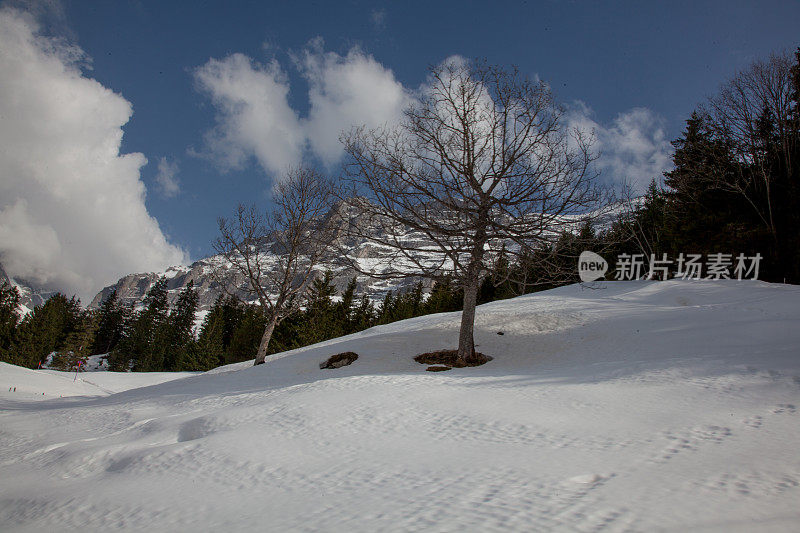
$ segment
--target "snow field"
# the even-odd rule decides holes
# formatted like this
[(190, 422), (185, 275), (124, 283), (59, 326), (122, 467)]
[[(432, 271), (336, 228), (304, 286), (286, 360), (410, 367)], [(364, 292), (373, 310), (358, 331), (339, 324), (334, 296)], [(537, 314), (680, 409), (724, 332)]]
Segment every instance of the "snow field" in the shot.
[[(452, 347), (457, 339), (458, 313), (411, 319), (273, 357), (257, 368), (246, 362), (158, 384), (154, 375), (94, 373), (71, 398), (51, 398), (70, 389), (72, 376), (0, 366), (0, 517), (0, 531), (89, 530), (207, 531), (267, 529), (277, 531), (505, 531), (509, 530), (612, 531), (793, 531), (800, 522), (800, 417), (800, 288), (756, 282), (605, 282), (595, 290), (572, 286), (482, 306), (478, 310), (475, 335), (479, 350), (496, 358), (484, 366), (429, 374), (411, 358), (421, 352)], [(319, 362), (342, 351), (357, 351), (359, 360), (338, 370), (319, 370)], [(11, 380), (36, 391), (47, 387), (45, 399), (6, 392)]]

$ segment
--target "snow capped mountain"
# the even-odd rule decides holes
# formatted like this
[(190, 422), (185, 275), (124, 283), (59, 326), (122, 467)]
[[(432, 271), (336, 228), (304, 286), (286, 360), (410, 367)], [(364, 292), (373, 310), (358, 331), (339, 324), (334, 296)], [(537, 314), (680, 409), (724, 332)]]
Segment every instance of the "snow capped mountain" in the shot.
[(159, 278), (166, 277), (168, 281), (170, 304), (176, 299), (181, 289), (193, 281), (199, 297), (199, 309), (205, 309), (210, 308), (217, 296), (222, 293), (222, 289), (212, 276), (213, 265), (218, 258), (216, 256), (200, 260), (188, 266), (177, 265), (160, 272), (140, 273), (125, 275), (115, 284), (104, 288), (97, 294), (89, 305), (90, 308), (97, 308), (115, 289), (121, 301), (127, 304), (137, 304), (141, 302), (148, 291)]
[[(402, 291), (411, 288), (420, 278), (381, 279), (360, 274), (341, 260), (341, 255), (345, 254), (357, 262), (361, 271), (368, 271), (379, 274), (398, 267), (398, 261), (402, 263), (402, 270), (411, 273), (419, 271), (414, 263), (433, 265), (442, 264), (442, 254), (438, 246), (421, 232), (406, 228), (396, 228), (392, 230), (396, 239), (408, 244), (410, 259), (400, 258), (388, 248), (365, 238), (357, 239), (350, 236), (339, 226), (336, 230), (338, 237), (337, 255), (319, 265), (318, 272), (329, 270), (334, 273), (333, 283), (341, 294), (354, 275), (358, 278), (357, 294), (365, 294), (376, 303), (381, 302), (387, 290)], [(181, 290), (192, 280), (199, 297), (198, 311), (202, 312), (209, 309), (217, 298), (227, 290), (246, 302), (255, 303), (256, 299), (246, 291), (246, 280), (232, 270), (231, 266), (222, 256), (217, 255), (201, 259), (189, 265), (173, 266), (162, 272), (136, 273), (122, 277), (118, 282), (101, 290), (89, 304), (89, 308), (97, 308), (114, 289), (123, 303), (139, 304), (153, 284), (162, 276), (167, 278), (170, 305), (176, 300)], [(321, 224), (366, 224), (361, 217), (354, 215), (352, 206), (342, 203), (333, 206)], [(606, 227), (626, 207), (621, 203), (593, 216), (599, 229)], [(569, 223), (568, 228), (576, 233), (579, 229), (579, 223)], [(374, 225), (361, 233), (382, 232)], [(268, 239), (265, 244), (266, 254), (272, 253)], [(430, 280), (422, 279), (426, 289), (431, 286)], [(227, 287), (223, 287), (220, 280), (226, 280)], [(451, 263), (444, 260), (445, 267)]]
[(21, 315), (25, 315), (37, 306), (43, 305), (45, 301), (58, 292), (39, 287), (35, 284), (19, 279), (8, 276), (0, 263), (0, 284), (4, 281), (8, 283), (19, 291), (20, 297), (19, 311)]
[[(130, 274), (122, 278), (115, 284), (102, 289), (89, 304), (89, 308), (97, 308), (114, 289), (123, 303), (140, 304), (147, 292), (160, 277), (167, 277), (170, 305), (176, 300), (181, 290), (192, 281), (198, 294), (198, 311), (209, 310), (216, 299), (225, 292), (218, 278), (233, 278), (237, 280), (234, 287), (229, 286), (228, 290), (247, 303), (255, 303), (256, 299), (242, 288), (245, 280), (233, 272), (230, 265), (220, 256), (215, 255), (195, 262), (187, 266), (174, 266), (160, 272)], [(416, 281), (411, 279), (386, 281), (369, 278), (332, 262), (320, 264), (319, 272), (328, 269), (335, 273), (334, 284), (339, 292), (343, 291), (347, 284), (355, 274), (358, 279), (358, 294), (366, 293), (375, 301), (380, 300), (386, 291), (409, 288)], [(379, 262), (379, 250), (373, 250), (366, 244), (358, 253), (360, 258), (365, 264), (369, 261)], [(222, 275), (214, 275), (214, 268), (219, 268)]]
[[(196, 261), (188, 266), (178, 265), (161, 272), (137, 273), (124, 276), (116, 284), (103, 288), (89, 304), (89, 308), (97, 308), (114, 289), (122, 302), (137, 304), (141, 302), (148, 291), (159, 278), (166, 277), (171, 305), (182, 289), (192, 281), (199, 298), (198, 311), (208, 310), (219, 296), (227, 291), (238, 296), (243, 301), (255, 304), (256, 298), (247, 292), (245, 278), (234, 271), (231, 264), (219, 254)], [(339, 292), (343, 291), (354, 275), (358, 278), (357, 294), (366, 294), (375, 302), (380, 301), (388, 290), (403, 290), (410, 287), (419, 280), (414, 278), (383, 280), (360, 274), (341, 260), (341, 255), (334, 254), (316, 270), (320, 273), (329, 270), (334, 273), (333, 282)], [(337, 251), (357, 259), (362, 268), (376, 268), (379, 272), (382, 266), (389, 267), (391, 259), (386, 249), (363, 240), (355, 240), (347, 238), (342, 229), (338, 229), (338, 242)], [(403, 231), (403, 238), (416, 245), (428, 242), (420, 232)], [(341, 206), (334, 206), (321, 224), (343, 224), (338, 216)], [(265, 237), (264, 254), (274, 254), (270, 241)], [(423, 261), (427, 252), (413, 252)], [(409, 267), (409, 272), (415, 271)]]

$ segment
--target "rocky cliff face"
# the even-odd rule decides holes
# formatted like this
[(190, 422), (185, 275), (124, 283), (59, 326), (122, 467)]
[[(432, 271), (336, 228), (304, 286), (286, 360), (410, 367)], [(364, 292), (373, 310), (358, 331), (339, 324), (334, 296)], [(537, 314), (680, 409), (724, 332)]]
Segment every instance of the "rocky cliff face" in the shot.
[[(245, 289), (247, 280), (235, 273), (225, 259), (220, 256), (212, 256), (198, 261), (188, 266), (175, 266), (161, 272), (131, 274), (122, 278), (115, 284), (105, 288), (91, 301), (89, 308), (97, 308), (114, 289), (123, 302), (137, 304), (141, 302), (149, 289), (162, 276), (167, 277), (170, 303), (174, 303), (183, 288), (192, 280), (199, 297), (199, 311), (207, 310), (225, 290), (218, 280), (225, 279), (229, 294), (233, 293), (246, 303), (256, 301)], [(345, 266), (333, 256), (330, 261), (321, 264), (318, 271), (331, 270), (334, 274), (334, 282), (340, 294), (355, 275), (358, 282), (357, 295), (367, 294), (375, 303), (381, 301), (388, 290), (409, 290), (420, 278), (382, 280), (360, 275), (354, 270)], [(366, 240), (359, 240), (348, 236), (343, 227), (334, 227), (339, 239), (338, 254), (356, 258), (363, 270), (378, 272), (383, 268), (397, 267), (398, 259), (389, 250)], [(393, 234), (410, 246), (415, 261), (430, 265), (438, 265), (436, 258), (442, 258), (436, 251), (436, 245), (420, 232), (404, 229), (392, 229)], [(366, 224), (354, 212), (342, 217), (344, 211), (353, 208), (341, 204), (333, 207), (321, 224), (342, 224), (342, 220), (357, 224)], [(616, 212), (612, 210), (605, 213), (600, 220), (600, 227), (609, 226)], [(413, 261), (403, 261), (401, 257), (399, 262), (408, 264), (407, 271), (414, 272)], [(265, 236), (265, 253), (271, 253), (269, 241)], [(365, 226), (368, 231), (380, 231), (372, 226)], [(580, 225), (576, 223), (572, 231), (578, 231)], [(427, 288), (432, 284), (428, 281), (423, 280)]]
[(40, 287), (34, 284), (18, 278), (13, 278), (8, 275), (0, 263), (0, 284), (4, 281), (17, 288), (20, 295), (20, 301), (19, 310), (22, 315), (26, 314), (31, 311), (34, 307), (43, 305), (46, 300), (58, 292), (56, 291), (48, 290)]
[[(198, 310), (202, 311), (210, 308), (219, 296), (227, 292), (219, 280), (225, 280), (228, 293), (233, 293), (245, 302), (254, 303), (256, 299), (246, 291), (246, 279), (234, 271), (229, 263), (221, 256), (215, 255), (197, 261), (187, 266), (173, 266), (162, 272), (155, 272), (130, 274), (119, 279), (118, 282), (101, 290), (89, 304), (89, 308), (97, 308), (115, 289), (122, 302), (137, 305), (142, 302), (147, 292), (160, 277), (166, 277), (169, 294), (170, 304), (174, 303), (182, 289), (192, 282), (198, 294)], [(365, 293), (375, 302), (381, 301), (388, 290), (406, 290), (419, 280), (412, 278), (388, 280), (381, 280), (358, 274), (355, 270), (344, 265), (335, 257), (331, 257), (329, 261), (322, 263), (318, 269), (319, 275), (327, 269), (334, 273), (334, 283), (339, 293), (343, 291), (353, 276), (357, 277), (358, 286), (357, 293), (358, 297)], [(371, 265), (380, 265), (382, 261), (388, 261), (386, 251), (365, 242), (354, 240), (347, 240), (343, 231), (338, 227), (339, 241), (338, 254), (345, 253)], [(343, 206), (334, 206), (328, 216), (320, 223), (329, 224), (341, 219), (334, 214)], [(268, 240), (265, 246), (265, 253), (272, 254)]]
[[(97, 308), (115, 289), (122, 302), (137, 305), (142, 302), (147, 292), (160, 277), (167, 277), (170, 304), (174, 303), (182, 289), (192, 281), (198, 296), (198, 311), (208, 310), (219, 296), (225, 292), (222, 286), (212, 272), (215, 266), (220, 266), (223, 272), (229, 272), (229, 277), (234, 277), (220, 256), (212, 256), (198, 261), (188, 266), (173, 266), (162, 272), (139, 273), (123, 276), (117, 283), (104, 288), (97, 294), (89, 305), (89, 308)], [(367, 293), (372, 300), (379, 302), (387, 290), (403, 290), (412, 286), (417, 281), (412, 279), (392, 280), (378, 280), (358, 275), (351, 269), (337, 267), (331, 264), (320, 265), (319, 273), (329, 268), (335, 274), (334, 283), (340, 294), (355, 274), (358, 282), (357, 295)], [(239, 288), (229, 286), (227, 291), (235, 293), (242, 301), (254, 303), (255, 299), (245, 291)], [(245, 282), (243, 278), (235, 276), (239, 286)]]
[(138, 273), (127, 275), (119, 279), (116, 284), (106, 287), (97, 294), (89, 305), (90, 308), (97, 308), (115, 289), (121, 301), (127, 304), (137, 304), (141, 302), (148, 291), (159, 278), (166, 277), (170, 296), (170, 303), (172, 303), (179, 293), (192, 280), (199, 296), (199, 307), (203, 309), (208, 308), (212, 305), (218, 294), (222, 293), (222, 288), (215, 282), (210, 274), (210, 258), (198, 261), (188, 266), (173, 266), (162, 272)]

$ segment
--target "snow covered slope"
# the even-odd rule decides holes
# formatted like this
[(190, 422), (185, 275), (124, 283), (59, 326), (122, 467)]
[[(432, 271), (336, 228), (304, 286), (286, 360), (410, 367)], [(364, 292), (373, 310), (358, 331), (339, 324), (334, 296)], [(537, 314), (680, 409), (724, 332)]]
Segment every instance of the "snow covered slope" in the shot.
[[(0, 531), (92, 530), (203, 531), (411, 531), (544, 531), (797, 531), (800, 517), (800, 287), (736, 281), (605, 282), (597, 291), (572, 286), (479, 307), (476, 328), (477, 349), (496, 358), (482, 367), (430, 373), (411, 359), (420, 352), (453, 346), (457, 339), (458, 313), (419, 317), (273, 357), (257, 368), (244, 363), (185, 378), (110, 395), (34, 401), (0, 388)], [(320, 371), (319, 361), (344, 350), (361, 356), (351, 366)], [(0, 367), (3, 384), (10, 368)]]
[[(4, 399), (29, 399), (32, 395), (34, 399), (51, 399), (55, 397), (90, 396), (104, 396), (135, 388), (163, 383), (169, 381), (199, 374), (198, 372), (159, 372), (145, 373), (87, 372), (73, 373), (46, 369), (32, 370), (0, 362), (0, 391), (5, 391)], [(0, 407), (6, 407), (1, 402)]]

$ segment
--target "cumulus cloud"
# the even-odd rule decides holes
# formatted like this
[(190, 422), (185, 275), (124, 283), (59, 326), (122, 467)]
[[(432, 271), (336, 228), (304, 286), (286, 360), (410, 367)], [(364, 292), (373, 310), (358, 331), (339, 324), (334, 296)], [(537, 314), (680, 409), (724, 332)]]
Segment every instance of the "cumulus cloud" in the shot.
[(409, 96), (390, 70), (386, 69), (373, 58), (355, 47), (345, 56), (330, 52), (323, 52), (321, 42), (317, 42), (302, 55), (300, 63), (303, 74), (309, 82), (309, 93), (310, 111), (304, 126), (312, 150), (327, 166), (336, 163), (342, 155), (343, 148), (339, 138), (342, 131), (356, 125), (364, 125), (369, 128), (381, 126), (400, 120), (403, 109), (408, 102)]
[(166, 157), (161, 157), (158, 164), (158, 171), (156, 177), (156, 182), (162, 195), (168, 198), (176, 196), (180, 192), (180, 187), (177, 175), (179, 169), (177, 163), (173, 161), (169, 161)]
[(122, 127), (132, 115), (132, 105), (121, 96), (82, 74), (78, 62), (85, 56), (80, 49), (40, 35), (33, 19), (17, 10), (3, 7), (0, 11), (0, 190), (0, 260), (8, 274), (51, 288), (77, 294), (86, 302), (103, 286), (132, 271), (150, 271), (186, 261), (185, 252), (168, 242), (155, 219), (148, 214), (145, 205), (145, 188), (140, 178), (140, 168), (148, 162), (141, 153), (120, 154)]
[(194, 72), (199, 89), (211, 97), (217, 112), (217, 126), (205, 136), (208, 155), (223, 168), (240, 168), (253, 156), (265, 171), (272, 175), (281, 175), (288, 167), (298, 165), (308, 150), (327, 165), (335, 164), (344, 153), (339, 139), (342, 132), (356, 125), (378, 126), (399, 119), (408, 98), (407, 93), (391, 72), (370, 56), (355, 47), (345, 56), (323, 51), (322, 42), (317, 40), (301, 53), (294, 56), (294, 66), (309, 83), (309, 114), (301, 119), (288, 103), (289, 81), (277, 61), (262, 65), (241, 54), (235, 54), (222, 60), (212, 59)]
[[(293, 57), (293, 65), (308, 82), (309, 115), (301, 117), (290, 107), (287, 97), (290, 89), (288, 78), (275, 59), (264, 66), (241, 54), (235, 54), (222, 60), (212, 59), (194, 72), (198, 86), (211, 97), (217, 111), (217, 127), (206, 134), (207, 154), (224, 168), (241, 168), (251, 156), (272, 176), (278, 176), (288, 167), (298, 165), (304, 155), (312, 154), (329, 167), (336, 164), (344, 154), (339, 135), (354, 126), (378, 127), (401, 120), (403, 110), (415, 96), (424, 96), (430, 89), (428, 80), (415, 91), (408, 90), (395, 78), (393, 73), (356, 46), (345, 55), (324, 51), (322, 39), (317, 39)], [(643, 192), (653, 178), (659, 179), (664, 171), (671, 168), (672, 148), (666, 137), (664, 119), (646, 108), (635, 108), (621, 113), (609, 124), (598, 124), (588, 106), (578, 100), (568, 107), (564, 126), (595, 134), (594, 150), (601, 153), (596, 165), (608, 181), (629, 184), (637, 192)], [(467, 59), (456, 55), (443, 60), (443, 64), (464, 64)]]
[(217, 110), (217, 126), (205, 135), (210, 157), (224, 170), (241, 169), (250, 157), (254, 157), (267, 172), (279, 174), (299, 162), (306, 141), (299, 118), (288, 104), (289, 83), (276, 60), (263, 66), (242, 54), (234, 54), (221, 60), (212, 59), (195, 71), (195, 79), (199, 88), (210, 96)]
[(667, 138), (663, 119), (651, 110), (644, 108), (635, 108), (618, 114), (610, 124), (602, 125), (594, 120), (592, 111), (582, 102), (575, 102), (570, 107), (566, 116), (568, 126), (587, 133), (594, 132), (596, 142), (593, 148), (600, 153), (596, 164), (607, 180), (621, 184), (627, 184), (637, 193), (643, 193), (654, 178), (659, 183), (664, 172), (672, 168), (672, 147)]

